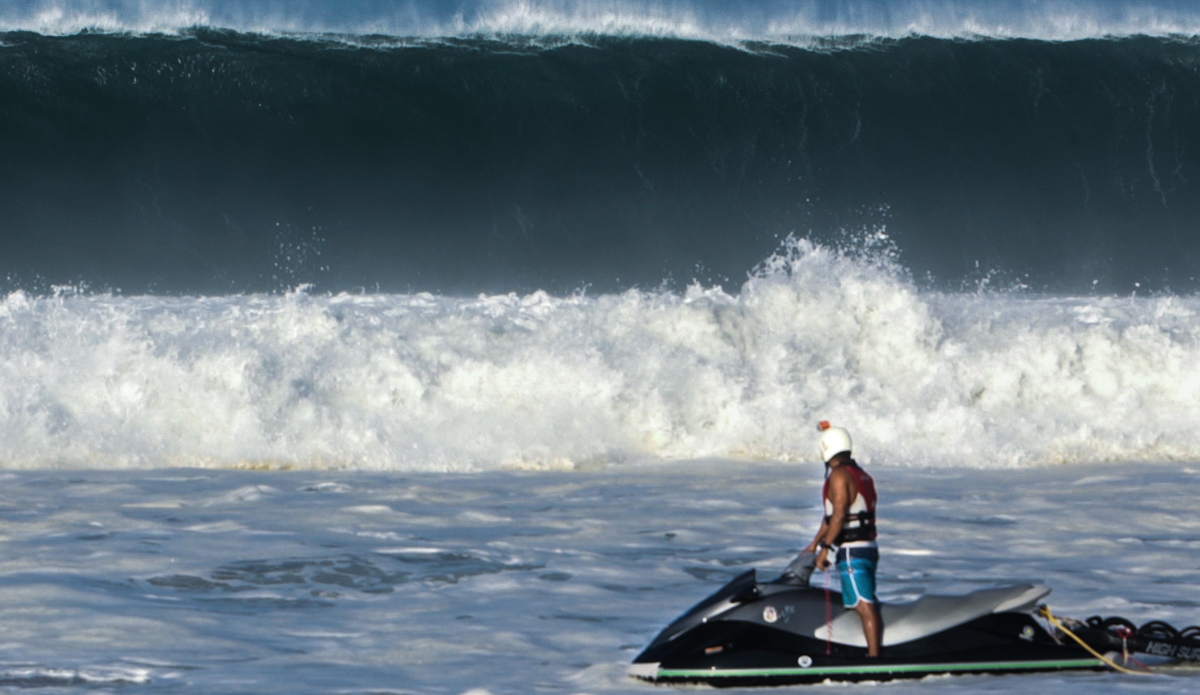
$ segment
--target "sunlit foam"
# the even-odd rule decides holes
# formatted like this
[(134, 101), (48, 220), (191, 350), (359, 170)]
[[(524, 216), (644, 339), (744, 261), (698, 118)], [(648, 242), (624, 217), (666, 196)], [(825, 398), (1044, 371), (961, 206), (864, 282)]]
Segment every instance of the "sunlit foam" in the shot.
[(358, 468), (404, 470), (570, 470), (649, 460), (721, 457), (815, 461), (815, 423), (825, 418), (852, 431), (860, 459), (878, 464), (997, 467), (1057, 462), (1200, 459), (1194, 426), (1200, 411), (1200, 299), (1170, 296), (1150, 298), (1040, 298), (1011, 293), (943, 294), (918, 290), (883, 244), (854, 254), (791, 238), (735, 294), (696, 285), (681, 293), (630, 290), (617, 295), (552, 297), (544, 292), (461, 298), (427, 295), (244, 296), (188, 298), (10, 294), (0, 305), (0, 466), (102, 467), (199, 466), (267, 468)]

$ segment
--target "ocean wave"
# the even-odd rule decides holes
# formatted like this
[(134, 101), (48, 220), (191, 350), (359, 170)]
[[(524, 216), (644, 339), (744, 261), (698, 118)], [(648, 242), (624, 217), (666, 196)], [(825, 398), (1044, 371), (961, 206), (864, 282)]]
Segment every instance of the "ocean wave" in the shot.
[(408, 470), (567, 469), (657, 460), (706, 458), (815, 460), (815, 421), (828, 418), (854, 432), (857, 456), (873, 464), (992, 467), (1091, 461), (1200, 459), (1194, 428), (1200, 403), (1200, 298), (1038, 298), (1014, 293), (943, 294), (919, 291), (887, 252), (841, 252), (793, 237), (735, 294), (697, 284), (680, 293), (631, 290), (610, 296), (484, 295), (470, 299), (429, 295), (247, 295), (188, 298), (10, 294), (0, 305), (0, 462), (8, 468), (189, 466)]
[(268, 293), (311, 282), (321, 293), (357, 290), (465, 294), (546, 291), (562, 296), (582, 286), (601, 293), (697, 281), (735, 292), (750, 269), (792, 231), (829, 244), (846, 230), (885, 228), (905, 251), (905, 265), (926, 285), (951, 290), (999, 281), (1062, 294), (1188, 292), (1200, 290), (1200, 203), (1199, 42), (1149, 38), (1070, 42), (879, 39), (869, 48), (815, 51), (786, 47), (747, 51), (691, 41), (657, 39), (415, 40), (401, 49), (390, 39), (363, 39), (377, 49), (198, 29), (184, 37), (7, 35), (0, 57), (0, 149), (0, 209), (11, 240), (0, 260), (3, 290), (43, 291), (56, 284), (82, 284), (134, 294)]
[(198, 26), (257, 33), (295, 33), (440, 37), (490, 35), (542, 36), (588, 34), (685, 38), (719, 42), (766, 41), (808, 45), (813, 37), (864, 35), (891, 37), (922, 35), (947, 38), (980, 36), (1056, 40), (1138, 35), (1195, 35), (1200, 33), (1200, 14), (1192, 3), (1172, 0), (1011, 0), (1004, 2), (977, 0), (830, 0), (808, 3), (775, 0), (469, 0), (448, 3), (425, 0), (382, 2), (378, 0), (300, 0), (283, 4), (264, 0), (179, 0), (151, 3), (132, 0), (15, 0), (0, 11), (0, 31), (28, 31), (57, 35), (89, 31), (148, 33), (174, 32)]

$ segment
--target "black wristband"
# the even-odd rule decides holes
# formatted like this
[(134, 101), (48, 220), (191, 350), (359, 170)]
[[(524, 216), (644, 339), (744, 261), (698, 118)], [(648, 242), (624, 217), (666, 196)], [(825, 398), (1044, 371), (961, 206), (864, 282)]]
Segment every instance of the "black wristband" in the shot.
[(831, 545), (822, 540), (823, 541), (819, 541), (817, 545), (818, 549), (824, 549), (828, 550), (832, 547)]

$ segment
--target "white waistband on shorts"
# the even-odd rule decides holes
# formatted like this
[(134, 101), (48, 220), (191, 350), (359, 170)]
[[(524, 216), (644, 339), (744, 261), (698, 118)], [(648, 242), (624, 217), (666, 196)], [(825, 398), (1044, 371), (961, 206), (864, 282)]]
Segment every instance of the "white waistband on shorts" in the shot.
[(865, 540), (863, 541), (852, 541), (841, 544), (838, 548), (878, 548), (877, 544), (875, 540)]

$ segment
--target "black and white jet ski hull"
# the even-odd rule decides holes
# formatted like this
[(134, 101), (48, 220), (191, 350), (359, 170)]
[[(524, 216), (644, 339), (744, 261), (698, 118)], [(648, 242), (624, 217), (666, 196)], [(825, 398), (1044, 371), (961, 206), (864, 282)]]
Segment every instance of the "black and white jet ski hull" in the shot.
[(672, 623), (636, 658), (628, 673), (633, 676), (659, 683), (705, 683), (715, 686), (780, 685), (840, 680), (849, 681), (898, 679), (950, 673), (1001, 673), (1103, 668), (1103, 663), (1082, 648), (1055, 640), (1032, 614), (1037, 602), (1049, 593), (1047, 588), (1028, 585), (983, 590), (964, 596), (929, 596), (909, 604), (882, 605), (884, 640), (881, 658), (868, 658), (858, 615), (841, 607), (840, 595), (834, 592), (829, 603), (823, 590), (809, 587), (807, 581), (758, 583), (752, 570), (740, 576)]

